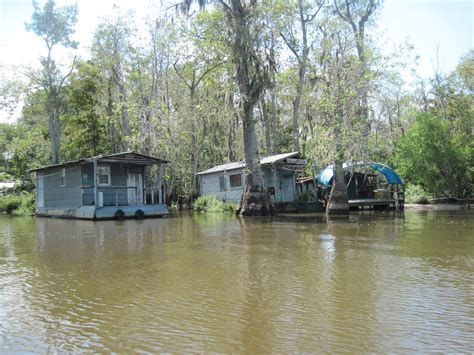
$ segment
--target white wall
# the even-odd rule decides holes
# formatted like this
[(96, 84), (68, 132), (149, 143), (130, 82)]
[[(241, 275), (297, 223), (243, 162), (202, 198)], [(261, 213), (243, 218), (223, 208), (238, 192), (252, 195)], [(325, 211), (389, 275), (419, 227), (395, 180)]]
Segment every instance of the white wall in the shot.
[[(223, 201), (235, 203), (239, 203), (243, 192), (244, 178), (243, 174), (241, 169), (224, 172), (220, 172), (211, 174), (201, 175), (201, 195), (213, 195), (218, 199)], [(241, 182), (242, 180), (242, 186), (238, 187), (230, 187), (229, 175), (237, 174), (238, 173), (242, 174)], [(221, 191), (220, 186), (220, 176), (225, 176), (225, 184), (226, 188), (225, 191)]]
[[(244, 177), (241, 169), (230, 170), (230, 171), (201, 175), (201, 195), (213, 195), (218, 199), (226, 202), (239, 203), (244, 189)], [(271, 197), (274, 202), (292, 202), (296, 201), (296, 196), (295, 175), (293, 172), (283, 171), (279, 169), (274, 173), (272, 169), (266, 167), (263, 169), (265, 189), (270, 186), (275, 186), (275, 195)], [(242, 177), (241, 179), (242, 183), (242, 187), (230, 187), (229, 175), (241, 173)], [(226, 187), (225, 191), (221, 191), (220, 184), (220, 176), (225, 176), (225, 181)], [(287, 177), (284, 175), (292, 175)], [(273, 182), (275, 178), (277, 182)]]

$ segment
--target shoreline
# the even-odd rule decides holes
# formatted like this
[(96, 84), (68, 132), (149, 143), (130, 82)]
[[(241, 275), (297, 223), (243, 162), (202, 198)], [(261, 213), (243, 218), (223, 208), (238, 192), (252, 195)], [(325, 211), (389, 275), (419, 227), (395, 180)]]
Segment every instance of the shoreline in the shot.
[(433, 211), (431, 210), (441, 211), (446, 210), (444, 211), (459, 210), (466, 210), (471, 209), (472, 206), (474, 208), (472, 201), (467, 203), (451, 203), (419, 204), (405, 204), (404, 207), (405, 210), (416, 211)]

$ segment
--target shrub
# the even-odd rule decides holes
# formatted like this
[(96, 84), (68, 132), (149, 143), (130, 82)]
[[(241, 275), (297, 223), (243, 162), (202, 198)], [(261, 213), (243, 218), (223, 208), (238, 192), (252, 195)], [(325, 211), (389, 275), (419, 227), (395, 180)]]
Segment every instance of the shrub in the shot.
[(218, 212), (233, 213), (236, 211), (236, 205), (229, 203), (225, 203), (219, 200), (214, 196), (200, 196), (194, 203), (193, 208), (195, 211), (202, 212), (214, 213)]
[(405, 189), (405, 202), (408, 203), (426, 204), (430, 198), (428, 194), (421, 186), (408, 184)]
[(439, 118), (430, 113), (423, 113), (418, 115), (415, 122), (398, 143), (394, 158), (394, 162), (399, 173), (411, 184), (420, 186), (423, 190), (436, 197), (442, 196), (449, 197), (458, 197), (469, 193), (472, 188), (469, 175), (470, 164), (459, 144), (455, 144), (452, 139), (450, 122)]
[(20, 216), (33, 216), (35, 213), (36, 204), (35, 197), (33, 193), (24, 193), (20, 195), (20, 202), (18, 207), (14, 210), (13, 209), (13, 214)]
[(34, 194), (32, 193), (23, 192), (23, 193), (4, 195), (0, 195), (0, 213), (5, 212), (9, 214), (13, 214), (21, 216), (29, 216), (34, 215), (35, 207), (35, 201)]

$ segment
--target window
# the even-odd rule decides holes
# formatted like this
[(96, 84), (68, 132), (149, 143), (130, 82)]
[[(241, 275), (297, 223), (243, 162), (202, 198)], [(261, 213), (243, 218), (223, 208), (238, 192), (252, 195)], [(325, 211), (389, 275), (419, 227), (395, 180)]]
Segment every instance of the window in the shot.
[(240, 172), (239, 174), (234, 174), (229, 176), (230, 182), (230, 186), (233, 187), (238, 187), (242, 186), (242, 180)]
[(110, 168), (108, 165), (104, 165), (102, 166), (98, 166), (98, 185), (101, 186), (110, 186)]
[(222, 175), (220, 176), (219, 177), (220, 191), (226, 191), (226, 188), (225, 177), (226, 176)]
[(62, 168), (60, 175), (60, 187), (65, 187), (66, 185), (66, 169), (64, 168)]

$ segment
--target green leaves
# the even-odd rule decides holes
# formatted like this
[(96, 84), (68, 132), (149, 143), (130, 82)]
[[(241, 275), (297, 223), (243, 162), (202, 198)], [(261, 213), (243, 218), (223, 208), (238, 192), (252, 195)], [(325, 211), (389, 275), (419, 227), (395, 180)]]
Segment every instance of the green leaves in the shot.
[(395, 155), (394, 162), (403, 178), (415, 185), (419, 185), (426, 191), (434, 196), (444, 196), (459, 197), (469, 192), (472, 187), (470, 183), (468, 173), (469, 165), (458, 145), (454, 144), (450, 129), (450, 123), (429, 113), (420, 113), (412, 126), (399, 141)]
[(30, 24), (26, 24), (27, 30), (33, 32), (45, 41), (49, 50), (56, 44), (61, 44), (66, 47), (77, 48), (77, 43), (71, 39), (71, 35), (75, 32), (74, 27), (77, 21), (77, 12), (78, 14), (77, 4), (56, 8), (54, 0), (48, 0), (42, 10), (38, 5), (37, 1), (33, 1), (34, 11)]
[(65, 143), (63, 155), (69, 160), (87, 156), (99, 155), (98, 154), (109, 152), (109, 143), (105, 128), (106, 122), (104, 111), (100, 104), (100, 92), (103, 85), (99, 73), (99, 68), (95, 65), (89, 62), (83, 62), (78, 65), (78, 70), (72, 76), (70, 85), (66, 88), (67, 98), (67, 108), (66, 113), (61, 117), (64, 124)]

